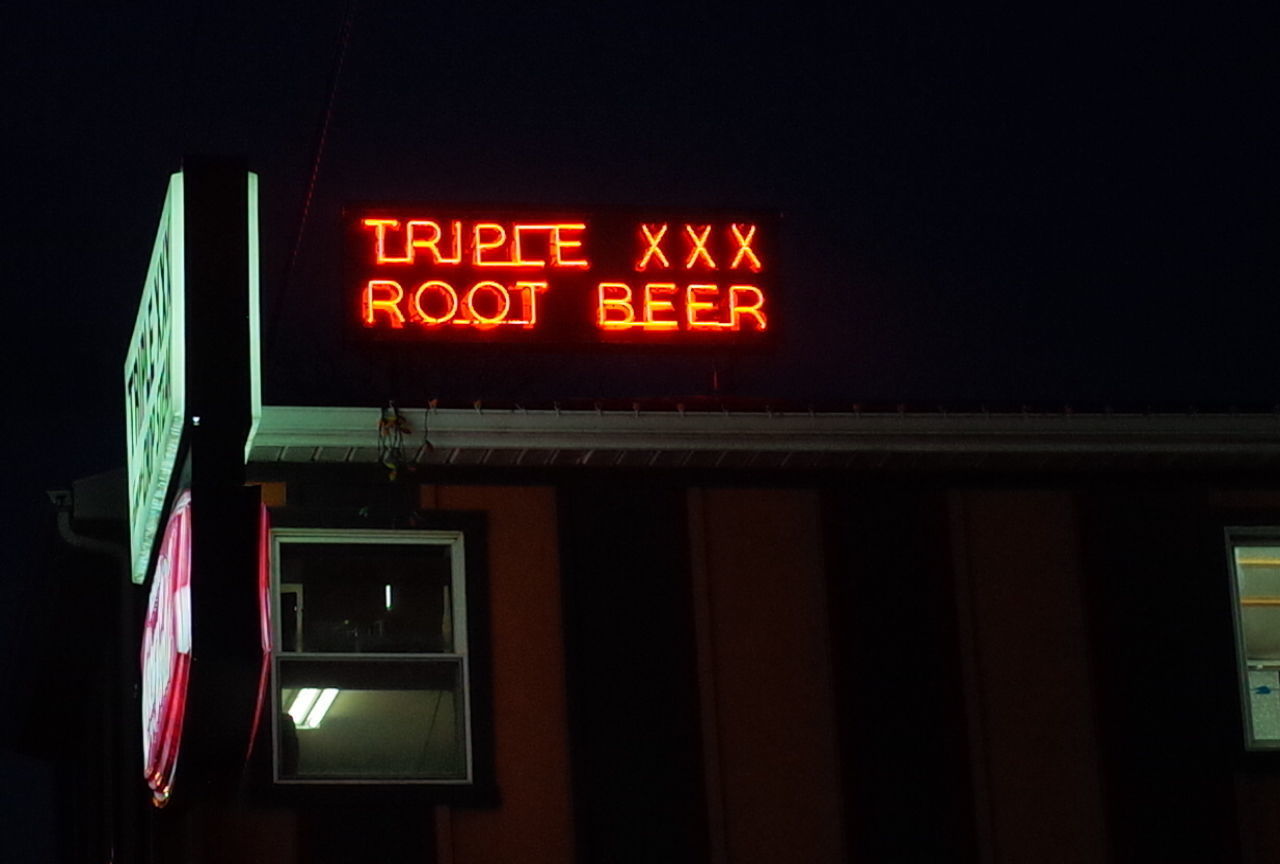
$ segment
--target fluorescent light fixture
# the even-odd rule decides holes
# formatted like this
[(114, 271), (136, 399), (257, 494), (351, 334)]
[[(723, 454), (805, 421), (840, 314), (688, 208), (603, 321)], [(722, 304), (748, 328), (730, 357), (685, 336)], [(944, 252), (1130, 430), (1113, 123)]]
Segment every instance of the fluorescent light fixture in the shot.
[(302, 729), (317, 729), (340, 692), (338, 688), (325, 688), (320, 693), (311, 709), (307, 714), (304, 722), (298, 726)]
[(296, 728), (303, 728), (304, 720), (320, 694), (320, 690), (316, 688), (302, 688), (296, 694), (287, 712), (293, 718)]
[(297, 730), (317, 729), (340, 692), (340, 688), (300, 688), (287, 711), (293, 719)]
[(392, 607), (392, 586), (386, 583), (384, 592), (385, 598), (385, 608), (389, 611)]

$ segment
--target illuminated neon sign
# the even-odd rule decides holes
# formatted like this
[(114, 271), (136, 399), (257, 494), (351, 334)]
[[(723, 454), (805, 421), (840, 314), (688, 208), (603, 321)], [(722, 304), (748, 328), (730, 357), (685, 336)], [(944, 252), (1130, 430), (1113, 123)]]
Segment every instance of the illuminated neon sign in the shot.
[(424, 343), (645, 344), (740, 347), (765, 344), (778, 329), (778, 308), (773, 243), (777, 221), (761, 214), (557, 213), (465, 210), (425, 206), (351, 208), (347, 217), (348, 330), (356, 338)]
[(181, 741), (191, 657), (191, 500), (189, 492), (183, 491), (172, 507), (159, 550), (144, 627), (141, 655), (141, 701), (143, 736), (144, 773), (156, 806), (164, 806), (169, 799)]

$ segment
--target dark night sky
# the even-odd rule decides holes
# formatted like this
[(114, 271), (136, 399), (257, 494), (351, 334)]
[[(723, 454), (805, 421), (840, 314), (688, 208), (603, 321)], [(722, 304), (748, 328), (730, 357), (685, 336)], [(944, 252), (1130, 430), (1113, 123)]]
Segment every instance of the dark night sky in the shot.
[[(12, 639), (32, 556), (22, 540), (47, 518), (42, 491), (124, 463), (122, 365), (167, 180), (184, 153), (244, 154), (262, 179), (265, 302), (325, 309), (340, 202), (359, 199), (763, 208), (783, 212), (788, 335), (776, 355), (734, 363), (733, 394), (829, 403), (1112, 405), (1268, 409), (1280, 401), (1277, 314), (1274, 30), (1230, 12), (1137, 14), (1035, 5), (1022, 12), (941, 11), (891, 3), (892, 12), (790, 3), (756, 11), (700, 12), (655, 4), (595, 5), (569, 12), (536, 4), (506, 15), (466, 11), (461, 4), (359, 3), (294, 280), (281, 290), (348, 5), (334, 2), (103, 5), (59, 2), (0, 13), (4, 92), (4, 282), (13, 316), (4, 436), (16, 470), (4, 503), (15, 536), (0, 593)], [(599, 362), (554, 355), (533, 361), (435, 362), (419, 370), (424, 387), (446, 398), (503, 400), (681, 395), (707, 391), (706, 359), (625, 357)], [(324, 374), (372, 403), (385, 398), (378, 369), (331, 364)], [(308, 341), (285, 323), (267, 347), (283, 358)]]

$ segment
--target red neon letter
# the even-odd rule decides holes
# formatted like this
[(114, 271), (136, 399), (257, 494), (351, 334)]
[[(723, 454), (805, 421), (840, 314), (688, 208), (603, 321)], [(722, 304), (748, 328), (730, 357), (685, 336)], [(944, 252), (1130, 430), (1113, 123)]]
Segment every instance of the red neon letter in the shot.
[[(709, 320), (701, 315), (706, 310), (717, 310), (719, 305), (720, 290), (718, 285), (710, 284), (689, 284), (686, 290), (686, 319), (689, 330), (722, 328), (730, 326), (727, 322), (716, 320)], [(710, 302), (699, 297), (711, 297)]]
[[(598, 288), (597, 325), (604, 330), (626, 329), (635, 325), (635, 310), (631, 303), (632, 291), (626, 283), (600, 282)], [(617, 311), (617, 316), (612, 315), (611, 311)]]
[(548, 243), (552, 267), (590, 268), (589, 261), (580, 259), (566, 259), (563, 254), (565, 248), (582, 248), (583, 240), (564, 236), (566, 231), (583, 231), (586, 227), (584, 223), (557, 223), (555, 224), (515, 224), (513, 229), (514, 241), (513, 260), (505, 262), (492, 262), (491, 266), (546, 267), (546, 261), (541, 259), (524, 259), (523, 255), (521, 231), (545, 231), (549, 233)]
[[(755, 330), (762, 331), (767, 329), (766, 317), (762, 308), (765, 301), (763, 292), (757, 286), (741, 285), (731, 285), (730, 290), (731, 320), (731, 328), (735, 330), (741, 330), (740, 316), (754, 318), (756, 322)], [(740, 294), (753, 298), (749, 301), (740, 300)]]
[(525, 260), (522, 245), (522, 231), (539, 230), (545, 230), (553, 226), (522, 224), (518, 223), (513, 226), (514, 261), (510, 262), (511, 266), (544, 267), (546, 262), (540, 259), (530, 260)]
[(747, 266), (753, 273), (762, 270), (762, 263), (751, 247), (752, 242), (757, 230), (757, 226), (753, 225), (742, 226), (747, 229), (744, 236), (738, 224), (730, 224), (730, 231), (738, 246), (729, 269), (737, 269), (745, 257)]
[[(463, 303), (471, 318), (472, 322), (458, 320), (454, 323), (474, 323), (477, 327), (486, 328), (494, 327), (503, 322), (510, 310), (511, 302), (510, 294), (502, 284), (490, 281), (482, 281), (477, 283), (464, 295)], [(499, 301), (498, 311), (493, 316), (484, 316), (476, 309), (475, 300), (481, 289), (485, 289), (498, 297)]]
[(548, 282), (517, 281), (514, 286), (520, 294), (521, 299), (523, 320), (511, 320), (506, 322), (515, 325), (520, 325), (527, 329), (533, 329), (537, 323), (537, 295), (548, 290)]
[(658, 299), (672, 297), (676, 292), (676, 285), (672, 283), (646, 283), (643, 292), (643, 325), (645, 329), (660, 330), (670, 330), (678, 328), (678, 321), (673, 318), (655, 318), (655, 312), (674, 313), (674, 304), (668, 299)]
[[(495, 223), (476, 223), (473, 227), (472, 263), (477, 267), (488, 266), (511, 266), (511, 261), (484, 261), (482, 253), (486, 250), (501, 248), (506, 242), (507, 238), (506, 232), (502, 225)], [(492, 235), (493, 239), (486, 241), (482, 239), (482, 233), (488, 232)]]
[[(367, 283), (362, 299), (362, 316), (365, 326), (371, 327), (376, 325), (375, 318), (377, 312), (381, 311), (386, 313), (391, 327), (398, 329), (404, 327), (404, 317), (398, 305), (403, 298), (403, 290), (398, 282), (387, 280), (371, 280)], [(388, 293), (390, 297), (384, 296), (375, 298), (375, 291)]]
[(640, 224), (640, 231), (647, 245), (636, 265), (636, 271), (642, 271), (647, 269), (650, 260), (656, 257), (661, 269), (670, 269), (670, 263), (660, 246), (669, 226), (665, 223), (659, 226), (655, 235), (648, 224)]
[(716, 264), (709, 254), (705, 245), (710, 234), (711, 226), (706, 224), (697, 229), (685, 223), (684, 230), (691, 244), (691, 249), (685, 264), (685, 269), (692, 269), (695, 263), (701, 258), (709, 269), (716, 269)]
[[(447, 322), (455, 316), (458, 308), (458, 296), (452, 286), (445, 282), (436, 280), (421, 283), (413, 294), (410, 307), (410, 320), (414, 322), (429, 326), (437, 325)], [(427, 313), (423, 304), (423, 295), (429, 291), (446, 298), (447, 305), (446, 310), (441, 314), (433, 316)]]
[(397, 228), (400, 221), (393, 219), (385, 219), (367, 218), (361, 221), (365, 227), (372, 227), (375, 232), (375, 259), (377, 264), (396, 263), (410, 263), (412, 259), (412, 248), (407, 248), (404, 257), (391, 257), (386, 254), (386, 238), (387, 228)]
[[(443, 256), (438, 246), (442, 234), (439, 224), (433, 221), (423, 220), (414, 220), (407, 223), (408, 245), (408, 257), (413, 258), (417, 249), (428, 249), (435, 264), (457, 264), (461, 262), (461, 250), (460, 223), (456, 221), (451, 223), (452, 233), (452, 246), (449, 257)], [(429, 235), (425, 239), (417, 236), (420, 229)]]
[(552, 226), (551, 250), (553, 266), (558, 267), (566, 267), (587, 269), (590, 265), (588, 260), (582, 259), (567, 259), (563, 257), (563, 250), (568, 247), (581, 249), (583, 242), (580, 238), (566, 238), (563, 233), (567, 231), (578, 232), (583, 232), (587, 226), (583, 223), (560, 223)]

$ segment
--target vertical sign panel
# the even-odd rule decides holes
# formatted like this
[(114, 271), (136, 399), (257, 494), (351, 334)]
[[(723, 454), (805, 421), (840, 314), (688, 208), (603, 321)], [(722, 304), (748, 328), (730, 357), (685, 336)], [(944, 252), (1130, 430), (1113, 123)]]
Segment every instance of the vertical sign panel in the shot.
[[(137, 584), (145, 581), (190, 414), (205, 413), (204, 421), (218, 424), (213, 438), (235, 437), (234, 442), (218, 449), (247, 453), (261, 411), (258, 294), (257, 176), (240, 168), (192, 160), (192, 165), (171, 177), (124, 369), (125, 380), (132, 579)], [(226, 202), (236, 202), (242, 209), (247, 201), (247, 210), (226, 211)], [(234, 232), (235, 244), (228, 244), (228, 232)]]
[(146, 579), (149, 562), (179, 448), (185, 417), (185, 359), (183, 175), (176, 172), (171, 178), (151, 258), (140, 307), (125, 364), (125, 378), (132, 580), (140, 584)]

